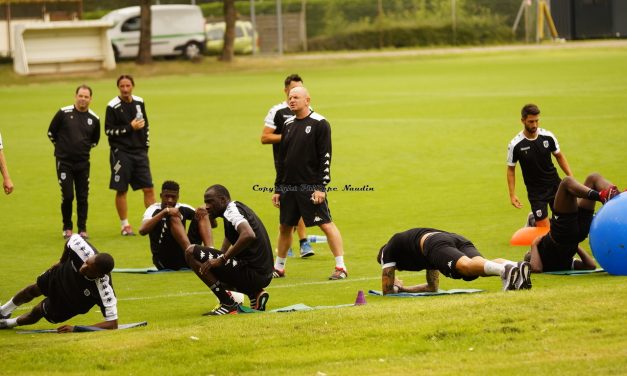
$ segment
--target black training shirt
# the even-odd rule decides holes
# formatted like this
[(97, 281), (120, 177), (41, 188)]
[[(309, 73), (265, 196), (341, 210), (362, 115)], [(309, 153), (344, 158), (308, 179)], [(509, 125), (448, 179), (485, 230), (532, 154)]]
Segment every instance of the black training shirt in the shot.
[(55, 146), (55, 150), (54, 154), (56, 158), (69, 161), (82, 161), (89, 160), (91, 148), (98, 144), (100, 137), (100, 122), (99, 118), (93, 111), (89, 109), (85, 112), (78, 111), (73, 104), (62, 108), (55, 114), (49, 126), (48, 133), (49, 138)]

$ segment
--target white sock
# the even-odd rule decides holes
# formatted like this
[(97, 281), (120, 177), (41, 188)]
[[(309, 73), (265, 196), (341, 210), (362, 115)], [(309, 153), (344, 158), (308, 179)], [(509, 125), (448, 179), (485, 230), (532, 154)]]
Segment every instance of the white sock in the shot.
[(499, 276), (503, 273), (504, 269), (504, 264), (500, 264), (489, 260), (485, 262), (484, 267), (484, 271), (486, 275), (499, 275)]
[(12, 318), (10, 319), (6, 319), (6, 323), (8, 328), (12, 328), (17, 326), (17, 318)]
[(278, 270), (282, 271), (285, 269), (286, 259), (287, 258), (282, 258), (277, 256), (276, 259), (274, 266), (275, 269)]
[(129, 225), (129, 223), (128, 219), (122, 219), (124, 220), (120, 220), (121, 226), (123, 229), (124, 227)]
[(17, 307), (18, 306), (13, 303), (13, 299), (10, 299), (10, 300), (0, 307), (0, 315), (5, 316), (10, 315)]
[(335, 256), (336, 268), (340, 268), (345, 270), (346, 272), (346, 267), (344, 263), (344, 259), (343, 256), (337, 256), (336, 258)]
[(503, 265), (507, 265), (507, 264), (511, 265), (515, 267), (518, 267), (518, 263), (513, 261), (507, 260), (506, 261)]

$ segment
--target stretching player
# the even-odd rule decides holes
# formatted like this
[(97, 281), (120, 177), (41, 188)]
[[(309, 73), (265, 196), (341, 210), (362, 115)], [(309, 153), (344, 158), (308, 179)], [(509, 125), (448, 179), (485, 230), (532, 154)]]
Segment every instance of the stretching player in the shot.
[[(588, 176), (583, 185), (571, 177), (565, 177), (560, 184), (555, 198), (554, 209), (551, 220), (549, 233), (534, 240), (531, 245), (531, 249), (524, 258), (530, 261), (532, 272), (541, 272), (571, 270), (590, 270), (596, 268), (595, 262), (584, 250), (579, 247), (579, 243), (586, 239), (589, 233), (591, 223), (593, 218), (596, 201), (604, 203), (621, 193), (614, 185), (599, 174), (595, 173)], [(573, 258), (575, 254), (579, 254), (580, 260)]]
[[(114, 259), (108, 254), (99, 252), (78, 234), (73, 234), (66, 243), (60, 261), (38, 277), (36, 283), (28, 286), (19, 292), (10, 300), (0, 307), (0, 329), (33, 324), (43, 318), (52, 323), (61, 323), (79, 314), (85, 314), (95, 305), (99, 306), (104, 317), (105, 321), (90, 326), (105, 329), (118, 329), (116, 298), (109, 274), (114, 266)], [(16, 307), (24, 304), (41, 295), (47, 296), (30, 311), (14, 319), (9, 318)], [(70, 325), (64, 325), (57, 328), (60, 333), (73, 331), (74, 327)]]
[(170, 229), (170, 218), (174, 216), (181, 218), (183, 226), (190, 220), (187, 236), (192, 244), (203, 244), (209, 247), (213, 247), (213, 243), (211, 229), (207, 215), (197, 216), (195, 211), (191, 206), (178, 202), (180, 189), (179, 184), (173, 181), (165, 181), (162, 185), (160, 196), (162, 202), (153, 204), (146, 209), (139, 232), (142, 236), (149, 235), (153, 263), (159, 270), (166, 269), (178, 270), (184, 268), (188, 268), (184, 251), (172, 236)]
[[(501, 276), (503, 291), (509, 290), (532, 289), (529, 262), (522, 261), (518, 263), (503, 259), (488, 260), (483, 258), (472, 242), (460, 235), (430, 228), (415, 228), (394, 235), (380, 250), (376, 259), (382, 266), (382, 288), (383, 294), (388, 294), (402, 292), (438, 292), (439, 278), (439, 272), (450, 278), (471, 281), (481, 276)], [(427, 284), (412, 286), (404, 286), (401, 280), (395, 277), (395, 270), (421, 271), (426, 269)]]
[(185, 251), (187, 262), (197, 275), (212, 291), (220, 301), (220, 305), (206, 315), (237, 314), (238, 305), (227, 290), (237, 291), (246, 294), (249, 298), (251, 308), (263, 311), (270, 296), (264, 289), (272, 281), (272, 251), (269, 238), (264, 225), (252, 209), (240, 202), (231, 200), (228, 190), (223, 185), (213, 185), (206, 190), (204, 197), (206, 212), (198, 210), (202, 216), (208, 214), (211, 219), (223, 217), (225, 235), (221, 250), (191, 244), (185, 233), (185, 230), (179, 217), (171, 217), (172, 233), (174, 237)]

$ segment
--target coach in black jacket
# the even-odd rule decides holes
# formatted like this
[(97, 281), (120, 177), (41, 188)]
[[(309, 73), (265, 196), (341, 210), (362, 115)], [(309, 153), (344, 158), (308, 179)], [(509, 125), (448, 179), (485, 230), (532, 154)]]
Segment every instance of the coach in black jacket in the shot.
[(63, 235), (66, 240), (72, 235), (73, 228), (72, 215), (72, 208), (75, 188), (77, 203), (77, 222), (79, 234), (87, 239), (87, 230), (86, 225), (88, 209), (89, 176), (90, 172), (90, 150), (98, 144), (100, 137), (100, 119), (89, 107), (92, 99), (92, 89), (86, 85), (81, 85), (76, 89), (74, 105), (63, 107), (56, 113), (50, 124), (48, 131), (48, 136), (55, 148), (54, 154), (56, 158), (56, 169), (59, 183), (61, 187), (62, 197), (61, 209), (63, 221)]

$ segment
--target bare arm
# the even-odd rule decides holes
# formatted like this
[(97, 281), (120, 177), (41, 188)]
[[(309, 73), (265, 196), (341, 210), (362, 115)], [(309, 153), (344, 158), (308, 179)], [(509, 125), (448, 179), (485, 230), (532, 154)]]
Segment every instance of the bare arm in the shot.
[[(106, 321), (105, 321), (88, 326), (111, 330), (119, 328), (118, 327), (118, 323), (117, 318), (116, 320)], [(70, 325), (64, 325), (57, 328), (57, 333), (62, 333), (73, 332), (74, 328), (74, 326)]]
[(516, 195), (515, 190), (515, 166), (507, 166), (507, 179), (509, 195), (511, 204), (515, 207), (518, 208), (522, 208), (522, 205)]
[(8, 169), (4, 155), (3, 150), (0, 149), (0, 173), (2, 174), (3, 180), (3, 187), (6, 194), (9, 194), (13, 192), (14, 186), (11, 179), (9, 174)]
[(422, 292), (437, 292), (439, 285), (439, 270), (426, 270), (426, 279), (427, 283), (418, 285), (410, 286), (403, 286), (401, 280), (397, 280), (395, 285), (398, 289), (399, 292), (417, 293)]
[(567, 160), (564, 154), (560, 152), (555, 154), (554, 155), (560, 167), (567, 176), (573, 176), (572, 172), (570, 168)]
[(176, 209), (177, 214), (178, 212), (177, 208), (172, 208), (166, 207), (159, 212), (151, 218), (143, 222), (139, 230), (140, 235), (144, 236), (150, 233), (157, 224), (164, 218), (169, 215), (171, 210), (173, 213)]
[(578, 247), (577, 252), (581, 260), (574, 260), (573, 265), (573, 270), (592, 270), (596, 269), (596, 264), (592, 257), (584, 250), (580, 247)]
[(264, 126), (261, 137), (261, 143), (264, 144), (273, 144), (280, 143), (282, 138), (282, 134), (274, 134), (274, 129), (264, 125)]
[(542, 261), (540, 257), (538, 249), (538, 245), (543, 236), (540, 236), (532, 241), (531, 246), (530, 253), (531, 251), (531, 257), (530, 261), (531, 271), (534, 273), (541, 273), (543, 270), (543, 266)]

